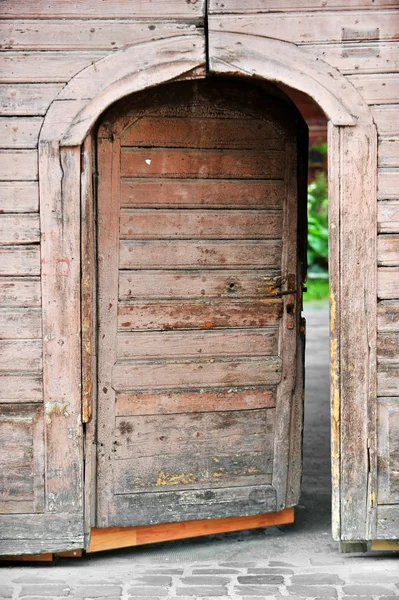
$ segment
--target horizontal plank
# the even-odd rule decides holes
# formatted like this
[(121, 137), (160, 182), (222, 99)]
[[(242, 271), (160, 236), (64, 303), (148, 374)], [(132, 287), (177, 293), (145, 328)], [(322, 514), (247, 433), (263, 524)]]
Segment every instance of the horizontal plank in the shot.
[(180, 210), (122, 209), (120, 217), (120, 235), (122, 239), (233, 239), (281, 238), (282, 232), (282, 211), (220, 210)]
[(163, 363), (140, 363), (132, 361), (125, 361), (116, 363), (113, 369), (112, 385), (116, 392), (122, 391), (190, 388), (215, 387), (219, 388), (252, 385), (273, 385), (279, 383), (281, 376), (281, 359), (277, 357), (266, 357), (261, 359), (243, 360), (195, 361)]
[(156, 302), (136, 303), (120, 305), (118, 313), (118, 327), (120, 331), (161, 330), (194, 329), (206, 329), (238, 327), (265, 327), (277, 325), (282, 314), (282, 300), (246, 301), (232, 300), (230, 301)]
[(63, 86), (62, 84), (19, 84), (15, 85), (9, 84), (0, 84), (0, 115), (5, 116), (37, 116), (44, 116), (46, 113), (50, 104)]
[(255, 269), (268, 267), (273, 268), (279, 268), (281, 264), (282, 242), (278, 240), (256, 240), (228, 241), (194, 241), (190, 240), (184, 241), (129, 241), (123, 240), (120, 244), (120, 250), (119, 269), (145, 269), (168, 268), (181, 269), (206, 267), (207, 269), (218, 268), (230, 269), (242, 267)]
[(43, 119), (39, 117), (0, 117), (0, 148), (23, 148), (27, 149), (32, 148), (36, 148), (38, 143), (38, 138)]
[(378, 365), (377, 376), (377, 390), (378, 396), (399, 396), (399, 362), (394, 363), (384, 362)]
[(267, 121), (254, 119), (250, 120), (242, 118), (198, 118), (158, 117), (142, 117), (122, 133), (121, 140), (121, 146), (177, 148), (228, 149), (258, 149), (283, 150), (285, 141), (277, 128)]
[(13, 181), (17, 180), (26, 181), (36, 181), (38, 178), (38, 156), (36, 150), (0, 150), (0, 179), (6, 181)]
[(38, 212), (39, 197), (38, 186), (38, 182), (15, 181), (17, 182), (0, 182), (0, 213), (4, 212), (17, 213)]
[(267, 12), (298, 11), (319, 11), (328, 12), (332, 10), (346, 10), (350, 11), (358, 9), (363, 10), (381, 8), (397, 7), (397, 0), (329, 0), (326, 4), (325, 0), (284, 0), (284, 6), (276, 0), (246, 0), (244, 6), (242, 0), (210, 0), (208, 11), (212, 14), (247, 13), (246, 14)]
[(399, 331), (397, 332), (378, 332), (378, 358), (379, 362), (399, 362)]
[(395, 331), (399, 331), (399, 300), (386, 300), (378, 303), (377, 313), (378, 319), (378, 331), (385, 332)]
[[(60, 513), (56, 514), (46, 513), (48, 514), (20, 515), (0, 515), (0, 529), (2, 533), (3, 548), (0, 547), (2, 555), (6, 553), (7, 547), (6, 543), (13, 540), (22, 542), (25, 540), (38, 540), (44, 542), (51, 547), (51, 543), (58, 545), (58, 549), (62, 550), (69, 546), (62, 546), (68, 538), (79, 540), (83, 544), (83, 536), (79, 537), (79, 533), (82, 529), (82, 523), (78, 513), (72, 514)], [(28, 553), (35, 552), (33, 543), (31, 549), (27, 549)], [(14, 553), (18, 554), (20, 553), (17, 549)]]
[(398, 133), (397, 121), (399, 120), (399, 103), (394, 105), (374, 105), (371, 109), (374, 120), (377, 126), (378, 135), (381, 136), (397, 135)]
[(40, 371), (42, 367), (42, 340), (0, 340), (0, 370), (26, 371)]
[(385, 299), (394, 299), (399, 298), (399, 267), (378, 267), (378, 298)]
[(378, 232), (381, 234), (395, 233), (399, 233), (399, 201), (378, 201)]
[[(397, 40), (396, 14), (389, 10), (382, 10), (378, 8), (366, 11), (362, 10), (329, 10), (309, 12), (285, 12), (285, 6), (280, 12), (259, 14), (253, 15), (249, 14), (216, 16), (211, 16), (209, 20), (210, 29), (230, 32), (245, 33), (251, 32), (252, 35), (264, 36), (266, 31), (269, 37), (299, 44), (336, 43), (359, 42), (386, 40)], [(330, 2), (327, 7), (331, 9)]]
[(351, 83), (355, 86), (369, 105), (380, 104), (390, 104), (399, 103), (399, 73), (388, 73), (386, 74), (375, 74), (349, 75), (348, 78)]
[(278, 346), (278, 328), (273, 329), (261, 329), (193, 332), (117, 333), (117, 359), (140, 359), (180, 358), (251, 356), (276, 355)]
[(2, 14), (3, 18), (49, 19), (88, 18), (118, 19), (123, 18), (159, 18), (186, 19), (195, 20), (204, 16), (204, 0), (193, 3), (181, 2), (181, 0), (170, 0), (166, 3), (160, 0), (143, 0), (139, 2), (120, 1), (116, 6), (114, 0), (102, 0), (101, 4), (93, 3), (89, 0), (77, 0), (72, 3), (68, 0), (53, 0), (50, 4), (45, 0), (38, 0), (32, 5), (24, 0), (2, 0)]
[(113, 18), (109, 19), (53, 19), (49, 20), (39, 19), (17, 19), (0, 22), (0, 46), (6, 50), (90, 50), (94, 49), (115, 51), (133, 43), (138, 44), (160, 38), (164, 38), (193, 32), (189, 24), (160, 22), (156, 21), (133, 21), (129, 19), (118, 20)]
[(399, 138), (389, 138), (380, 140), (378, 146), (378, 165), (381, 167), (399, 167)]
[(23, 246), (12, 246), (0, 246), (0, 276), (39, 275), (40, 273), (40, 249), (39, 245)]
[(41, 294), (40, 277), (22, 277), (18, 278), (14, 277), (0, 277), (0, 304), (4, 307), (41, 307)]
[(399, 266), (399, 235), (392, 235), (379, 235), (377, 239), (378, 243), (378, 264), (381, 266)]
[[(344, 74), (367, 73), (374, 74), (396, 72), (399, 68), (399, 44), (379, 41), (371, 41), (362, 43), (350, 41), (349, 42), (343, 41), (342, 43), (332, 44), (319, 44), (302, 46), (306, 51), (316, 56), (330, 65), (334, 67)], [(376, 28), (369, 33), (378, 35), (379, 29)], [(355, 34), (362, 35), (362, 32), (354, 30)], [(351, 30), (348, 31), (350, 36)], [(343, 30), (345, 35), (345, 27)]]
[(261, 181), (253, 180), (244, 181), (236, 180), (166, 180), (140, 179), (121, 179), (121, 207), (131, 207), (196, 208), (200, 207), (215, 208), (242, 208), (246, 209), (261, 208), (265, 209), (272, 208), (281, 208), (285, 191), (283, 180), (265, 180)]
[(144, 525), (148, 524), (148, 513), (152, 514), (152, 523), (165, 523), (183, 520), (195, 520), (234, 517), (238, 515), (242, 516), (277, 511), (276, 491), (271, 485), (259, 486), (260, 485), (224, 488), (209, 490), (186, 490), (128, 495), (126, 494), (116, 495), (109, 518), (108, 526), (123, 526)]
[(388, 505), (384, 506), (380, 505), (377, 508), (377, 526), (376, 535), (377, 539), (386, 540), (395, 540), (399, 539), (399, 529), (398, 508), (398, 504), (393, 505)]
[(113, 467), (114, 488), (115, 494), (128, 494), (174, 490), (184, 490), (209, 488), (216, 489), (231, 486), (249, 486), (259, 484), (272, 484), (272, 450), (242, 452), (238, 449), (232, 456), (221, 455), (213, 457), (196, 453), (198, 444), (193, 443), (192, 452), (183, 452), (176, 455), (139, 456), (135, 458), (115, 461)]
[(238, 270), (222, 271), (211, 271), (203, 270), (193, 271), (171, 270), (137, 270), (135, 271), (120, 271), (119, 276), (119, 299), (124, 300), (130, 300), (153, 299), (158, 298), (163, 299), (228, 298), (262, 298), (277, 294), (281, 287), (281, 276), (272, 271), (260, 270), (252, 271)]
[(395, 169), (379, 169), (378, 174), (378, 200), (393, 199), (399, 199), (399, 169), (393, 170)]
[(66, 83), (76, 74), (85, 68), (107, 55), (105, 51), (94, 51), (36, 52), (2, 52), (0, 59), (0, 82), (5, 83), (33, 83), (37, 82), (46, 83)]
[(150, 415), (217, 411), (250, 410), (265, 408), (273, 408), (275, 404), (275, 388), (229, 388), (227, 395), (225, 390), (205, 390), (181, 391), (154, 393), (117, 394), (115, 408), (116, 416)]
[(0, 243), (5, 245), (18, 244), (36, 243), (40, 241), (39, 216), (35, 214), (0, 214)]
[(41, 338), (42, 333), (41, 322), (41, 309), (30, 309), (24, 308), (16, 309), (0, 308), (0, 339), (34, 339)]
[(26, 374), (18, 373), (4, 373), (0, 372), (0, 400), (3, 402), (22, 402), (29, 403), (40, 402), (43, 400), (42, 379), (41, 373), (32, 373)]
[(258, 150), (219, 150), (185, 149), (169, 148), (165, 149), (157, 148), (140, 149), (124, 147), (121, 151), (121, 176), (126, 177), (156, 177), (179, 178), (193, 178), (202, 179), (206, 178), (275, 179), (283, 178), (284, 174), (285, 160), (284, 153), (279, 150), (262, 151)]

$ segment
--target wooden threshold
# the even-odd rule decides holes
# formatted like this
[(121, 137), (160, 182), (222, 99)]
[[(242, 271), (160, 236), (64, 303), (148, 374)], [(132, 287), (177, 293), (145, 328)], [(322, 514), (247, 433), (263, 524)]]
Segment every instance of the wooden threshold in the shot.
[(371, 542), (370, 550), (374, 551), (399, 551), (399, 540), (376, 540)]
[(4, 555), (0, 556), (0, 561), (15, 562), (51, 562), (53, 559), (53, 553), (44, 553), (39, 555)]
[(202, 536), (277, 525), (289, 524), (294, 522), (294, 508), (288, 508), (279, 512), (261, 514), (261, 515), (182, 522), (133, 527), (91, 528), (90, 544), (85, 552), (90, 553), (154, 543)]

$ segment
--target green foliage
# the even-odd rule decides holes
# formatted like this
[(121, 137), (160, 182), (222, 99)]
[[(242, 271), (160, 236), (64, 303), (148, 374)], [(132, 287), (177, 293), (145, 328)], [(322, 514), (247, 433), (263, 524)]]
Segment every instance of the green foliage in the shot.
[(328, 207), (327, 184), (325, 172), (319, 172), (314, 181), (309, 184), (308, 189), (308, 268), (310, 273), (325, 273), (328, 269)]
[(305, 303), (322, 300), (328, 298), (329, 292), (329, 284), (328, 279), (309, 279), (305, 285), (306, 286), (306, 290), (303, 295), (303, 299)]

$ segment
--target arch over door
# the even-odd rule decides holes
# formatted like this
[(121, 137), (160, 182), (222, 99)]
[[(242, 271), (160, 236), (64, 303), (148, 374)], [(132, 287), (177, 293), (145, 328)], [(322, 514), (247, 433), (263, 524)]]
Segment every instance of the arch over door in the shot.
[(258, 85), (212, 79), (170, 84), (135, 95), (112, 108), (103, 119), (97, 136), (98, 186), (98, 424), (97, 527), (122, 526), (256, 514), (279, 510), (297, 503), (301, 471), (302, 375), (302, 346), (300, 336), (301, 286), (304, 274), (306, 229), (306, 167), (297, 159), (306, 139), (304, 123), (295, 109), (281, 96), (275, 96)]

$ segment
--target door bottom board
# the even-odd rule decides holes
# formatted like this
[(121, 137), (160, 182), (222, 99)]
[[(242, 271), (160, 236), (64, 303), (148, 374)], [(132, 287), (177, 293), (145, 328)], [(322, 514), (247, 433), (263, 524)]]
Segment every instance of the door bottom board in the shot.
[(135, 546), (160, 542), (191, 538), (221, 533), (293, 523), (294, 519), (294, 507), (277, 512), (250, 516), (181, 522), (132, 527), (91, 528), (90, 543), (85, 552), (89, 553)]

